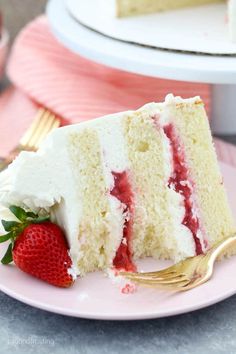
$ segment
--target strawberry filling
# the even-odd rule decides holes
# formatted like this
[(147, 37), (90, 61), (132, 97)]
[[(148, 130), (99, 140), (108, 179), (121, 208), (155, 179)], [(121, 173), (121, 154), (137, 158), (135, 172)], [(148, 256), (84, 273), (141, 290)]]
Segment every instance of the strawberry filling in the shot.
[(172, 124), (169, 124), (164, 127), (164, 132), (169, 140), (171, 145), (172, 151), (174, 169), (173, 173), (168, 182), (168, 186), (176, 191), (176, 192), (181, 194), (184, 198), (185, 214), (182, 224), (189, 228), (193, 236), (195, 244), (196, 254), (198, 255), (203, 253), (202, 245), (197, 235), (199, 228), (199, 219), (193, 213), (192, 190), (188, 175), (188, 170), (186, 166), (186, 163), (183, 149), (182, 149), (178, 138), (175, 133), (174, 128)]
[(114, 186), (110, 193), (120, 201), (124, 206), (124, 212), (127, 216), (125, 219), (123, 230), (123, 235), (121, 243), (119, 247), (113, 260), (113, 264), (116, 269), (120, 270), (120, 269), (128, 271), (135, 271), (136, 267), (132, 260), (131, 242), (132, 234), (132, 227), (133, 219), (132, 221), (133, 205), (133, 196), (127, 173), (126, 171), (120, 173), (116, 172), (112, 172), (114, 179)]

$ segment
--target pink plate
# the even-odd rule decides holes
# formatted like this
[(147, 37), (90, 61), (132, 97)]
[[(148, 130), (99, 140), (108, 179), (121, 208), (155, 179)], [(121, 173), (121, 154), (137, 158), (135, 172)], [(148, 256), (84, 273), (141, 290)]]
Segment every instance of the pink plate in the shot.
[[(94, 319), (115, 320), (129, 320), (155, 318), (175, 315), (199, 309), (216, 303), (231, 296), (236, 293), (235, 268), (236, 270), (236, 257), (233, 257), (216, 265), (214, 276), (209, 282), (195, 289), (185, 293), (174, 293), (162, 291), (154, 289), (140, 288), (133, 294), (127, 295), (121, 294), (116, 286), (100, 272), (87, 275), (84, 279), (78, 279), (75, 285), (69, 289), (62, 289), (51, 286), (25, 274), (17, 269), (13, 266), (0, 266), (0, 289), (7, 294), (23, 302), (36, 307), (56, 313), (78, 317)], [(236, 217), (236, 169), (225, 164), (221, 163), (221, 167), (228, 192), (231, 206)], [(167, 266), (168, 262), (158, 262), (151, 259), (147, 259), (138, 263), (143, 270), (152, 270)]]

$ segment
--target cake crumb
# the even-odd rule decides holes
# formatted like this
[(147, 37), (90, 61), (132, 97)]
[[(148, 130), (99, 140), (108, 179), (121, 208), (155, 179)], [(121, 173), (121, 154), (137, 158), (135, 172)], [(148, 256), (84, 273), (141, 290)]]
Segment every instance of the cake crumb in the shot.
[(107, 270), (107, 274), (108, 278), (110, 278), (113, 284), (117, 286), (122, 294), (132, 294), (137, 291), (137, 286), (133, 283), (130, 281), (129, 281), (122, 276), (119, 275), (119, 271), (111, 268)]
[(128, 283), (121, 289), (121, 293), (124, 294), (134, 294), (132, 293), (136, 292), (137, 288), (135, 284), (129, 283)]

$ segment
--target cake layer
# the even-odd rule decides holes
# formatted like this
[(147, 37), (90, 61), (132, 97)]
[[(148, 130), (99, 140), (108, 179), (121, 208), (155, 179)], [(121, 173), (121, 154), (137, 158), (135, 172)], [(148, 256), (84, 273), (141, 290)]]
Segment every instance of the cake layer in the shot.
[(77, 234), (79, 248), (77, 256), (77, 262), (78, 268), (84, 273), (98, 269), (102, 269), (108, 266), (105, 247), (109, 245), (110, 226), (107, 219), (110, 212), (109, 202), (106, 196), (106, 185), (104, 176), (98, 137), (96, 131), (86, 129), (82, 132), (76, 132), (69, 135), (69, 145), (70, 155), (72, 159), (73, 171), (79, 187), (81, 194), (80, 202), (82, 207), (82, 214)]
[(203, 5), (212, 3), (221, 2), (224, 0), (134, 0), (116, 0), (117, 16), (120, 17), (124, 17), (128, 16), (145, 14), (157, 12), (161, 11), (172, 10), (185, 7)]

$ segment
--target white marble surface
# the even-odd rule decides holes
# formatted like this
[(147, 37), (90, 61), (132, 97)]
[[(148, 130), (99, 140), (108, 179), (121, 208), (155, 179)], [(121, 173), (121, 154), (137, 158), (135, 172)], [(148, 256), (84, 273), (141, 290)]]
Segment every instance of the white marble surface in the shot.
[(196, 312), (169, 318), (144, 321), (131, 321), (123, 322), (86, 320), (61, 316), (36, 309), (12, 299), (0, 292), (0, 326), (1, 330), (0, 341), (0, 353), (52, 353), (107, 354), (119, 353), (146, 354), (152, 353), (159, 354), (206, 354), (210, 353), (219, 354), (236, 354), (236, 296), (216, 305)]

